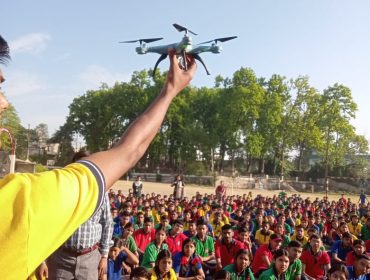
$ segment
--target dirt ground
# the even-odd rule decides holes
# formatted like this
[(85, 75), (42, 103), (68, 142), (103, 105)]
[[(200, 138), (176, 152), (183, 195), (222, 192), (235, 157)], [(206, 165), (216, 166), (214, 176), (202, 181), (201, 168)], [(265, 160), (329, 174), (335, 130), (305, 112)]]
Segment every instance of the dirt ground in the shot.
[[(173, 193), (173, 188), (168, 184), (164, 183), (148, 182), (143, 182), (143, 192), (144, 194), (153, 192), (157, 194), (165, 195), (169, 195)], [(269, 190), (245, 189), (236, 189), (232, 190), (229, 186), (227, 190), (227, 195), (235, 194), (236, 195), (241, 195), (245, 193), (252, 192), (253, 196), (260, 194), (264, 196), (272, 197), (274, 194), (278, 194), (280, 192), (277, 190), (273, 191)], [(203, 194), (205, 193), (209, 194), (214, 193), (214, 188), (201, 185), (185, 185), (185, 196), (192, 196), (199, 192)], [(124, 194), (128, 194), (128, 192), (132, 185), (132, 181), (121, 180), (116, 183), (113, 187), (114, 191), (115, 190), (121, 189)], [(299, 193), (303, 198), (309, 197), (314, 200), (317, 197), (321, 198), (326, 195), (323, 193), (311, 193), (301, 192)], [(346, 198), (351, 198), (351, 201), (357, 202), (359, 198), (359, 195), (345, 195)], [(329, 200), (338, 200), (341, 195), (339, 194), (329, 194)], [(293, 192), (286, 192), (289, 194), (293, 194)]]

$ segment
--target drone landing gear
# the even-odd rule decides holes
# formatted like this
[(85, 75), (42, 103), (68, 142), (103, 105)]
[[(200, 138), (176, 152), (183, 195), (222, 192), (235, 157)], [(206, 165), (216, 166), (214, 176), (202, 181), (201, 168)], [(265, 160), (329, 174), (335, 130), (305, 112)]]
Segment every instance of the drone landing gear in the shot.
[(152, 77), (154, 77), (156, 72), (156, 70), (160, 62), (167, 58), (167, 54), (162, 54), (157, 61), (155, 65), (153, 70)]
[[(182, 55), (178, 55), (178, 59), (179, 67), (184, 70), (187, 71), (188, 69), (188, 64), (186, 59), (186, 55), (185, 51), (180, 54)], [(156, 70), (160, 62), (167, 58), (168, 55), (166, 54), (162, 54), (157, 61), (155, 65), (152, 73), (152, 77), (154, 77), (156, 72)], [(204, 62), (201, 57), (197, 54), (190, 54), (194, 59), (199, 61), (203, 66), (204, 67), (207, 74), (208, 75), (210, 75), (210, 73), (207, 68)]]
[[(186, 59), (186, 55), (184, 51), (182, 54), (178, 56), (179, 65), (181, 69), (186, 70), (184, 71), (188, 70), (188, 64)], [(199, 61), (202, 64), (206, 71), (207, 75), (210, 75), (210, 73), (207, 68), (204, 62), (201, 57), (197, 54), (188, 54), (190, 55), (195, 59)]]
[(210, 73), (207, 68), (204, 62), (201, 57), (197, 54), (192, 54), (193, 58), (196, 60), (197, 60), (202, 64), (206, 71), (207, 75), (210, 75)]

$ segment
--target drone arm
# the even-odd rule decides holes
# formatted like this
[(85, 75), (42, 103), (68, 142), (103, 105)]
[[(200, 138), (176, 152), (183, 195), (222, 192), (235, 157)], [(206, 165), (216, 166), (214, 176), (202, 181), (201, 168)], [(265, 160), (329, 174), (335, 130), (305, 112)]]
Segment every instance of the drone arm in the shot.
[(193, 53), (192, 55), (194, 59), (198, 60), (203, 66), (205, 68), (207, 75), (211, 75), (210, 74), (204, 62), (200, 56), (196, 53)]
[(156, 76), (155, 75), (156, 70), (160, 62), (167, 58), (167, 54), (162, 54), (157, 61), (155, 65), (153, 70), (152, 77)]
[(212, 52), (212, 50), (211, 46), (197, 46), (193, 48), (189, 53), (193, 55), (193, 54), (197, 54), (205, 52)]

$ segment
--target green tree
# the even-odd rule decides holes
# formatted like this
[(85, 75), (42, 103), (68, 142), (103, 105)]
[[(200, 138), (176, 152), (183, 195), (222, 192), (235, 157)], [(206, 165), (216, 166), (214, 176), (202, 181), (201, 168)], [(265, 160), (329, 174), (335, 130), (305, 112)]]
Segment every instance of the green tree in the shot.
[(333, 85), (324, 90), (321, 100), (320, 105), (322, 109), (322, 113), (320, 116), (320, 124), (323, 134), (322, 134), (324, 145), (319, 151), (323, 157), (323, 161), (325, 168), (325, 177), (329, 175), (329, 170), (336, 166), (344, 166), (345, 156), (348, 152), (348, 148), (355, 134), (354, 127), (350, 124), (350, 120), (354, 118), (357, 107), (356, 103), (353, 101), (351, 91), (349, 88), (338, 84)]

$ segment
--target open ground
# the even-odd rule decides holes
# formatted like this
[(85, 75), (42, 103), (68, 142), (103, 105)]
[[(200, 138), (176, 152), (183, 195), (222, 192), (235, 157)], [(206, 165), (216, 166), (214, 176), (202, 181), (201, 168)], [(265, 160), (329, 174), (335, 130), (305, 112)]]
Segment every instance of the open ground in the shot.
[[(143, 194), (152, 193), (164, 195), (169, 195), (173, 193), (173, 189), (169, 184), (165, 183), (147, 182), (143, 182)], [(271, 196), (276, 195), (280, 192), (279, 190), (249, 189), (242, 189), (234, 188), (234, 190), (229, 186), (227, 190), (227, 195), (231, 195), (232, 193), (236, 195), (242, 195), (245, 193), (252, 192), (254, 198), (258, 193), (264, 196), (273, 197)], [(189, 197), (195, 195), (197, 191), (202, 194), (206, 193), (208, 194), (215, 193), (215, 188), (201, 185), (185, 185), (185, 195)], [(128, 194), (129, 190), (132, 186), (132, 181), (120, 180), (115, 183), (113, 187), (114, 191), (122, 190), (124, 194)], [(325, 196), (325, 193), (292, 192), (284, 191), (291, 195), (294, 193), (298, 193), (305, 198), (310, 196), (311, 200), (317, 197), (321, 198)], [(352, 202), (358, 203), (359, 195), (347, 195), (346, 193), (345, 198), (351, 198)], [(341, 196), (341, 194), (328, 194), (329, 200), (338, 200)]]

